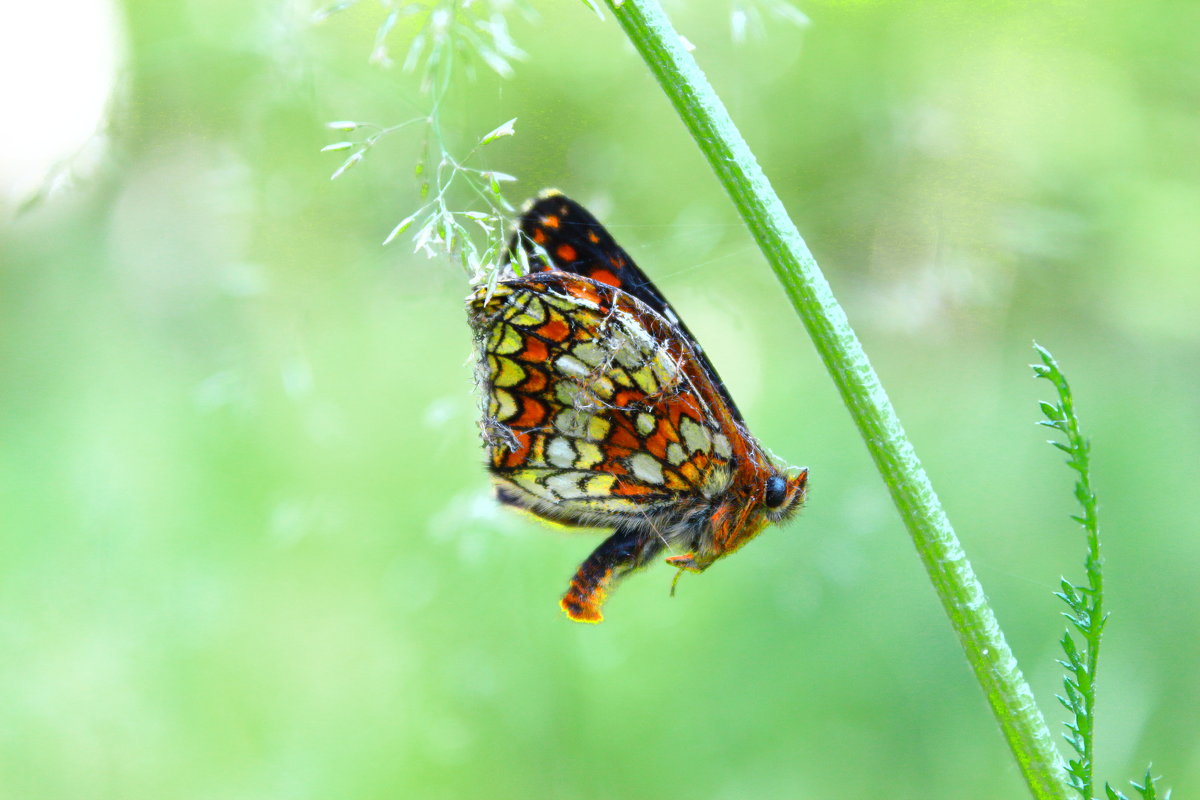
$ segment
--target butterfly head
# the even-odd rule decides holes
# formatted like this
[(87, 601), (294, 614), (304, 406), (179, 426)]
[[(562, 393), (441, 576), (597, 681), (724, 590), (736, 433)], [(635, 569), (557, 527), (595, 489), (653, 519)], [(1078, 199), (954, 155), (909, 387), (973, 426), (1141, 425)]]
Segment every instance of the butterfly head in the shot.
[(806, 499), (808, 470), (804, 468), (790, 468), (784, 471), (775, 471), (766, 478), (761, 487), (762, 497), (762, 507), (767, 518), (774, 523), (784, 522), (795, 514)]
[(758, 534), (770, 523), (782, 523), (796, 513), (805, 500), (808, 472), (806, 468), (784, 468), (772, 467), (762, 473), (763, 477), (747, 481), (714, 510), (708, 520), (706, 535), (697, 540), (692, 551), (667, 558), (666, 562), (684, 571), (701, 572), (717, 560), (739, 549)]

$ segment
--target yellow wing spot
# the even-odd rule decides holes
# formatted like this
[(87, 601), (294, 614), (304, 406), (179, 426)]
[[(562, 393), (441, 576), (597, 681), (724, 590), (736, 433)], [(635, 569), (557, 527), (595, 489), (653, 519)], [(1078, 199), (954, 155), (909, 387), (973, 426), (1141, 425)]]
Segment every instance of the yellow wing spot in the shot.
[[(489, 406), (490, 415), (503, 422), (517, 414), (517, 404), (515, 399), (511, 393), (503, 389), (495, 388), (492, 393), (493, 403)], [(491, 408), (494, 404), (494, 410)]]
[(523, 308), (515, 306), (513, 310), (517, 312), (509, 316), (509, 322), (516, 325), (527, 326), (534, 326), (539, 325), (545, 321), (547, 316), (547, 311), (541, 300), (535, 297), (530, 297)]
[(496, 286), (489, 300), (488, 289), (482, 286), (475, 290), (470, 299), (472, 311), (478, 315), (482, 315), (494, 313), (501, 308), (505, 299), (513, 293), (509, 287), (501, 286)]
[(572, 349), (573, 354), (582, 361), (592, 367), (601, 367), (608, 359), (609, 353), (594, 342), (585, 342), (577, 345)]
[(671, 386), (678, 382), (680, 375), (680, 366), (664, 344), (656, 353), (649, 363), (655, 378), (660, 386)]
[(654, 370), (648, 365), (631, 371), (631, 376), (636, 385), (647, 394), (653, 394), (659, 390), (659, 384), (655, 377)]
[(585, 482), (584, 487), (586, 494), (593, 496), (606, 496), (611, 494), (617, 476), (609, 474), (598, 474), (592, 476)]
[(554, 503), (558, 498), (537, 480), (539, 473), (535, 470), (520, 470), (512, 473), (509, 479), (527, 494), (539, 499), (547, 500)]
[(651, 414), (643, 412), (636, 417), (635, 424), (637, 432), (643, 436), (648, 436), (657, 428), (657, 419)]
[(615, 388), (611, 380), (605, 376), (601, 375), (595, 377), (586, 384), (586, 389), (593, 393), (600, 398), (606, 400), (610, 400), (615, 392)]
[(543, 295), (543, 300), (549, 307), (560, 310), (569, 316), (586, 321), (594, 320), (596, 316), (594, 312), (595, 305), (588, 301), (577, 298), (569, 298), (554, 294)]
[(602, 417), (598, 416), (592, 416), (588, 423), (588, 439), (591, 441), (602, 441), (607, 437), (612, 424)]
[(514, 328), (506, 324), (500, 323), (495, 326), (487, 347), (488, 351), (495, 354), (504, 355), (519, 352), (523, 347), (524, 341), (522, 335)]
[(522, 382), (526, 377), (526, 373), (523, 367), (515, 361), (508, 358), (489, 355), (488, 360), (489, 366), (492, 376), (493, 385), (499, 387), (512, 387)]
[(615, 381), (616, 385), (626, 388), (633, 388), (634, 384), (628, 373), (622, 369), (614, 369), (616, 368), (610, 370), (610, 374)]
[(669, 463), (674, 466), (679, 466), (686, 459), (686, 455), (681, 445), (676, 442), (670, 442), (666, 449), (666, 456)]
[(578, 457), (573, 466), (579, 469), (589, 469), (603, 461), (603, 454), (599, 446), (592, 442), (578, 439), (575, 443), (575, 448), (578, 453)]
[(712, 444), (710, 435), (708, 431), (689, 417), (682, 416), (679, 427), (688, 453), (700, 452), (707, 453), (711, 451)]

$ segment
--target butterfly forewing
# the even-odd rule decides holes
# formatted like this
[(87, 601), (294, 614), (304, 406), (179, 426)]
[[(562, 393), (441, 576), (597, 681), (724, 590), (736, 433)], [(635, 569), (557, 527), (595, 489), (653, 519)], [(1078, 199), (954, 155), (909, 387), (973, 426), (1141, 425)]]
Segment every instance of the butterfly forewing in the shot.
[(724, 401), (734, 419), (742, 423), (742, 417), (723, 382), (691, 332), (653, 283), (591, 213), (577, 203), (557, 192), (549, 192), (534, 202), (523, 214), (511, 250), (519, 246), (525, 250), (529, 264), (534, 271), (560, 271), (583, 276), (616, 287), (642, 301), (650, 309), (662, 317), (689, 341), (702, 368)]

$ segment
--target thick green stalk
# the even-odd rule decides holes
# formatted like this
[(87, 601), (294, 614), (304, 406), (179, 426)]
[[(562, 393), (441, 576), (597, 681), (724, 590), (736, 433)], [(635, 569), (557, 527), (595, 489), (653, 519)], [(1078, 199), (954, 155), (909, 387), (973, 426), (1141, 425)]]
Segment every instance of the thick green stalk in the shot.
[(1066, 799), (1069, 787), (1060, 754), (962, 548), (873, 368), (812, 256), (771, 185), (716, 94), (655, 0), (607, 0), (609, 7), (667, 95), (739, 211), (805, 325), (881, 473), (1004, 734), (1035, 798)]

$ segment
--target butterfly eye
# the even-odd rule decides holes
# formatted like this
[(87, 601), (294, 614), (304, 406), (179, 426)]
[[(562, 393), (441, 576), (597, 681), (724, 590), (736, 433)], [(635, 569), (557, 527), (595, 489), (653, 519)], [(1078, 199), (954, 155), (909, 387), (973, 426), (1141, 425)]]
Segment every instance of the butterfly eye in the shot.
[(776, 508), (782, 505), (786, 499), (786, 495), (787, 485), (785, 479), (779, 476), (773, 476), (767, 479), (765, 488), (764, 501), (765, 505), (769, 508)]

